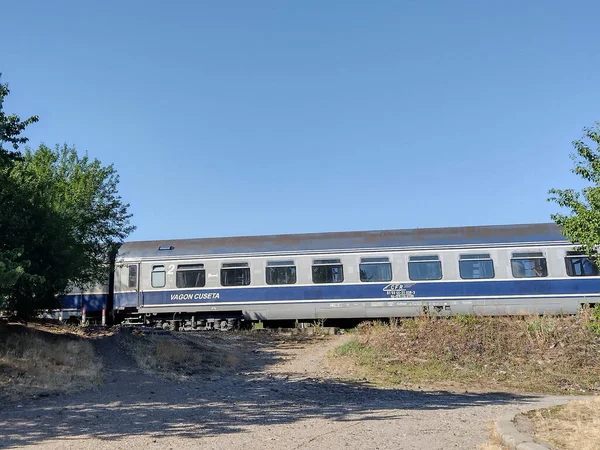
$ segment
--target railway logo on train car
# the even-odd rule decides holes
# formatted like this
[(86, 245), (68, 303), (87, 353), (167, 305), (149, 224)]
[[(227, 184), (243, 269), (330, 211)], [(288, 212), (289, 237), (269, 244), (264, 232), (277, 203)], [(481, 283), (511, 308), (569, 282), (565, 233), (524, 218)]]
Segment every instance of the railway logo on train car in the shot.
[(389, 284), (382, 289), (391, 298), (411, 298), (415, 297), (415, 291), (407, 289), (414, 285), (394, 284)]

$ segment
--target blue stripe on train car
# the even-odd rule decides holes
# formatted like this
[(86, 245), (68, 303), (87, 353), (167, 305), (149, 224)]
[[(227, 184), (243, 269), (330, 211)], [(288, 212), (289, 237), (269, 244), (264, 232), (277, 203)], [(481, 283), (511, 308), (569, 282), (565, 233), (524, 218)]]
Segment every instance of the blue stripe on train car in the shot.
[(108, 293), (97, 293), (93, 294), (83, 293), (78, 294), (67, 294), (60, 299), (60, 304), (62, 309), (72, 309), (70, 308), (81, 309), (84, 305), (86, 308), (86, 312), (96, 312), (106, 308), (107, 305)]
[[(334, 285), (288, 286), (222, 289), (205, 288), (196, 290), (142, 291), (142, 304), (146, 306), (170, 304), (236, 302), (272, 301), (325, 300), (348, 300), (401, 298), (407, 300), (446, 297), (471, 297), (490, 298), (504, 296), (521, 296), (544, 295), (550, 296), (579, 295), (600, 295), (600, 279), (596, 278), (572, 279), (548, 280), (543, 279), (527, 280), (511, 280), (464, 282), (382, 283), (351, 285)], [(114, 294), (123, 296), (119, 303), (135, 306), (136, 297), (125, 294)]]
[(63, 296), (59, 300), (60, 305), (62, 309), (81, 309), (82, 303), (82, 294), (68, 294)]
[(137, 307), (137, 300), (138, 296), (137, 292), (114, 292), (114, 309), (133, 308)]
[(89, 294), (83, 293), (83, 303), (86, 308), (86, 311), (91, 312), (101, 311), (101, 310), (106, 308), (107, 304), (108, 294)]

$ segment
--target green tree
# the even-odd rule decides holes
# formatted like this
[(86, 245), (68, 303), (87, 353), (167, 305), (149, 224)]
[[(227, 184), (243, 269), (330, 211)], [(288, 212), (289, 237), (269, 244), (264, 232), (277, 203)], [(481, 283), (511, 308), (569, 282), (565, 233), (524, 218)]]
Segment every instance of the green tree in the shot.
[(580, 191), (572, 189), (561, 190), (557, 189), (550, 189), (548, 200), (555, 202), (562, 208), (566, 209), (568, 213), (558, 213), (551, 215), (552, 219), (563, 228), (564, 235), (572, 242), (578, 244), (580, 250), (597, 259), (597, 251), (600, 244), (600, 122), (596, 122), (593, 127), (585, 127), (581, 138), (572, 142), (575, 152), (570, 155), (575, 164), (571, 171), (590, 184)]
[(17, 229), (21, 229), (26, 225), (23, 221), (24, 218), (22, 214), (27, 211), (25, 203), (20, 191), (16, 187), (9, 178), (8, 169), (0, 167), (0, 284), (0, 309), (2, 308), (3, 300), (7, 290), (10, 289), (24, 272), (24, 269), (28, 266), (28, 262), (22, 258), (23, 249), (17, 246), (20, 239), (14, 240), (12, 230)]
[(38, 116), (32, 116), (24, 121), (14, 114), (7, 115), (4, 111), (4, 101), (10, 92), (8, 85), (0, 83), (0, 230), (0, 309), (4, 302), (7, 289), (11, 288), (23, 274), (29, 263), (22, 258), (22, 248), (17, 248), (9, 230), (16, 228), (21, 229), (27, 225), (23, 220), (22, 214), (27, 210), (27, 206), (23, 200), (22, 193), (10, 178), (10, 174), (14, 162), (20, 155), (17, 151), (20, 144), (26, 143), (28, 139), (21, 134), (27, 126), (38, 121)]
[(106, 282), (108, 275), (108, 259), (110, 254), (136, 228), (130, 224), (131, 215), (128, 211), (129, 205), (122, 202), (117, 189), (119, 178), (113, 166), (104, 166), (96, 159), (91, 159), (87, 156), (80, 157), (75, 149), (65, 146), (51, 149), (42, 144), (35, 152), (28, 150), (21, 160), (15, 162), (9, 178), (23, 191), (29, 208), (22, 217), (30, 226), (13, 233), (23, 249), (23, 258), (31, 263), (25, 272), (11, 289), (7, 299), (7, 308), (25, 318), (35, 310), (56, 307), (56, 297), (66, 292), (70, 286), (86, 287), (93, 284)]
[(57, 303), (57, 296), (67, 291), (70, 286), (84, 287), (105, 282), (108, 276), (108, 257), (134, 228), (130, 223), (129, 205), (122, 202), (117, 189), (119, 178), (113, 166), (104, 166), (97, 160), (79, 156), (74, 148), (56, 146), (54, 150), (42, 145), (35, 151), (27, 150), (24, 156), (17, 150), (28, 141), (22, 134), (27, 126), (39, 120), (36, 115), (22, 121), (17, 115), (4, 113), (4, 100), (10, 91), (5, 83), (0, 86), (0, 308), (25, 319), (37, 310), (53, 308)]
[[(16, 114), (6, 115), (3, 109), (4, 100), (10, 93), (8, 85), (0, 83), (0, 163), (7, 160), (14, 159), (19, 156), (18, 149), (20, 144), (24, 144), (29, 140), (21, 134), (27, 126), (40, 120), (37, 115), (32, 116), (25, 120), (21, 120)], [(13, 151), (8, 150), (6, 143)]]
[[(0, 286), (8, 287), (13, 286), (24, 272), (23, 265), (17, 262), (21, 256), (18, 251), (13, 251), (11, 252), (6, 252), (0, 253)], [(3, 296), (0, 294), (0, 309), (2, 308)]]

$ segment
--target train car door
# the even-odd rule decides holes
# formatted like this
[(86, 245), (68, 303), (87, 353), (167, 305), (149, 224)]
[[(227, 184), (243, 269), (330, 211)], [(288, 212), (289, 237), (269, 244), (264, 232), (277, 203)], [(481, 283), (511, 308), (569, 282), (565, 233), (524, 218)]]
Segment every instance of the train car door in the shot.
[[(140, 285), (140, 269), (139, 264), (130, 264), (129, 269), (129, 285), (135, 289), (135, 301), (138, 308), (141, 306)], [(132, 273), (133, 270), (133, 275)]]
[(131, 263), (128, 265), (127, 280), (127, 285), (128, 297), (131, 297), (126, 301), (128, 306), (135, 307), (139, 307), (141, 299), (140, 296), (140, 268), (138, 263)]

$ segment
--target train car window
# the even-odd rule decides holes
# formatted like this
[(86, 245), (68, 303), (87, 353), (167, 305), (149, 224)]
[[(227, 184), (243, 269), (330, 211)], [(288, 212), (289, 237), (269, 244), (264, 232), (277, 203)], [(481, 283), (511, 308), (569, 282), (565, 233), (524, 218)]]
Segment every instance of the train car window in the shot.
[(195, 264), (191, 265), (178, 265), (176, 273), (176, 287), (179, 288), (204, 287), (206, 283), (206, 279), (205, 275), (204, 264)]
[(221, 286), (243, 286), (250, 285), (250, 269), (248, 263), (223, 263), (221, 270)]
[(137, 286), (137, 265), (129, 265), (128, 268), (128, 287), (131, 288), (136, 288)]
[(489, 254), (461, 254), (459, 258), (459, 267), (460, 277), (463, 279), (489, 279), (495, 277), (494, 266), (493, 261)]
[(249, 264), (244, 262), (236, 262), (232, 263), (223, 263), (222, 266), (224, 268), (234, 268), (249, 267)]
[(366, 258), (361, 258), (361, 263), (380, 263), (389, 262), (389, 258), (387, 257), (364, 257)]
[(165, 286), (166, 282), (166, 274), (165, 270), (164, 265), (156, 265), (158, 266), (153, 266), (151, 276), (151, 284), (153, 288), (161, 288)]
[(588, 257), (590, 256), (577, 252), (569, 251), (565, 257), (566, 271), (568, 276), (598, 276), (599, 274), (598, 266)]
[(513, 253), (511, 260), (511, 268), (513, 277), (516, 278), (545, 277), (548, 275), (546, 258), (544, 257), (542, 252), (530, 252), (528, 253)]
[(408, 266), (410, 280), (420, 281), (421, 280), (437, 280), (442, 279), (442, 273), (441, 262), (438, 255), (424, 255), (422, 256), (410, 256)]
[(343, 266), (340, 259), (328, 259), (326, 260), (314, 260), (312, 268), (312, 277), (313, 283), (340, 283), (344, 281)]
[(360, 280), (363, 282), (384, 282), (391, 281), (392, 277), (392, 271), (391, 264), (388, 257), (380, 258), (371, 257), (373, 258), (361, 258), (361, 262), (359, 266), (360, 276)]
[(266, 283), (269, 285), (295, 284), (297, 280), (296, 269), (294, 261), (268, 261), (266, 271)]

